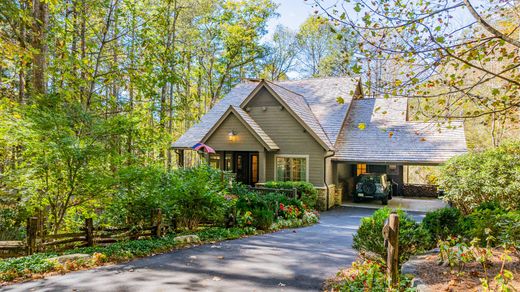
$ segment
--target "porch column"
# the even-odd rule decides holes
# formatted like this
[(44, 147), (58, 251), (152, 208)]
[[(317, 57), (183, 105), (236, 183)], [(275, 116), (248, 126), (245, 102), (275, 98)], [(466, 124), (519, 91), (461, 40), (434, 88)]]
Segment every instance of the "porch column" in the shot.
[(261, 183), (265, 182), (266, 176), (265, 171), (266, 173), (266, 159), (265, 150), (263, 151), (259, 151), (259, 155), (258, 157), (259, 161), (258, 162), (259, 180)]

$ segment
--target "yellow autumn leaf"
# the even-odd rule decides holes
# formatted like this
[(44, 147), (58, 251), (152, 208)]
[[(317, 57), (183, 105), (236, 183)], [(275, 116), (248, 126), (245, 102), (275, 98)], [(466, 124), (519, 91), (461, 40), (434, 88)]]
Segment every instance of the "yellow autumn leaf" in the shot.
[(366, 128), (366, 124), (364, 123), (360, 123), (359, 122), (358, 127), (360, 130), (364, 130)]
[(391, 130), (388, 134), (390, 139), (391, 138), (392, 138), (394, 134)]

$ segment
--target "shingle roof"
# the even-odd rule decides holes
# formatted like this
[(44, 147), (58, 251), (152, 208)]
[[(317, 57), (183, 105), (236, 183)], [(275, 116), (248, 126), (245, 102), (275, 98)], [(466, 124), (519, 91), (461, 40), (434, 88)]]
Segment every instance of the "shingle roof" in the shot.
[[(407, 100), (403, 98), (376, 98), (352, 99), (358, 82), (350, 78), (323, 78), (305, 80), (268, 82), (267, 84), (326, 145), (336, 151), (333, 159), (338, 160), (357, 162), (392, 163), (415, 163), (436, 164), (444, 162), (453, 156), (467, 152), (463, 124), (459, 122), (452, 122), (447, 124), (411, 122), (406, 121)], [(173, 144), (173, 148), (189, 148), (201, 141), (231, 106), (265, 143), (276, 149), (276, 145), (254, 120), (238, 106), (258, 87), (259, 82), (246, 82), (236, 86), (202, 118), (200, 122), (192, 127)], [(344, 99), (343, 105), (337, 102), (338, 98)]]
[[(281, 81), (269, 82), (271, 86), (282, 98), (286, 98), (288, 102), (292, 103), (292, 109), (315, 133), (330, 148), (334, 145), (351, 101), (357, 82), (355, 79), (344, 77), (337, 77), (333, 78), (322, 78), (293, 81)], [(195, 144), (201, 141), (211, 128), (220, 118), (226, 111), (230, 105), (239, 106), (257, 86), (260, 82), (248, 82), (239, 84), (235, 87), (205, 115), (201, 118), (200, 122), (189, 129), (176, 141), (172, 145), (173, 148), (190, 148)], [(344, 104), (340, 104), (336, 101), (339, 96), (344, 100)]]
[(442, 163), (454, 156), (467, 152), (463, 123), (458, 121), (443, 124), (434, 122), (406, 122), (406, 99), (380, 99), (368, 98), (353, 101), (352, 107), (343, 129), (335, 146), (336, 152), (333, 159), (344, 161), (382, 163), (403, 163), (436, 164)]
[(172, 145), (173, 148), (190, 148), (197, 143), (200, 142), (212, 127), (228, 109), (230, 105), (239, 105), (259, 83), (255, 82), (248, 82), (246, 83), (241, 83), (236, 86), (219, 102), (201, 118), (200, 122), (191, 127), (176, 141)]
[(313, 113), (311, 109), (305, 100), (301, 95), (287, 89), (275, 83), (268, 82), (270, 86), (281, 99), (286, 103), (289, 108), (293, 110), (298, 117), (317, 135), (319, 139), (325, 143), (329, 149), (333, 149), (333, 145), (329, 139), (329, 138)]
[(250, 128), (258, 137), (265, 146), (270, 150), (278, 150), (279, 148), (278, 146), (265, 132), (244, 110), (237, 106), (230, 106), (230, 107)]
[[(358, 82), (356, 79), (348, 77), (333, 77), (329, 78), (320, 78), (303, 80), (287, 81), (279, 81), (273, 82), (279, 85), (301, 95), (304, 99), (332, 143), (335, 144), (338, 135), (355, 92)], [(344, 103), (338, 103), (338, 98), (343, 99)]]

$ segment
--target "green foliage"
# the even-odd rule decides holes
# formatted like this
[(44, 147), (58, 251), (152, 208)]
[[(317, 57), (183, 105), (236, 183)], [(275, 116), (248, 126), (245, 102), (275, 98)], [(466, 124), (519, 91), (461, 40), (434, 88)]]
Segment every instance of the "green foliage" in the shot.
[(411, 278), (400, 274), (399, 287), (395, 288), (389, 288), (386, 273), (386, 268), (384, 263), (367, 260), (354, 262), (350, 268), (339, 272), (338, 273), (335, 280), (329, 285), (328, 290), (347, 292), (356, 291), (415, 291), (411, 287)]
[(271, 226), (274, 221), (274, 213), (271, 211), (267, 209), (253, 209), (252, 213), (254, 220), (254, 224), (257, 229), (262, 230), (268, 230), (272, 227)]
[(503, 143), (501, 146), (478, 153), (471, 153), (455, 157), (449, 160), (442, 168), (441, 174), (439, 178), (439, 186), (445, 191), (445, 195), (444, 199), (452, 203), (465, 214), (469, 214), (473, 209), (483, 203), (495, 201), (500, 203), (501, 207), (505, 209), (518, 210), (520, 206), (520, 141)]
[(271, 226), (272, 230), (275, 230), (287, 228), (297, 228), (299, 227), (311, 225), (319, 222), (319, 214), (315, 211), (309, 211), (305, 210), (307, 211), (303, 211), (303, 215), (302, 218), (287, 218), (287, 219), (279, 217), (276, 222)]
[(266, 187), (270, 188), (287, 189), (291, 189), (296, 188), (300, 200), (308, 207), (312, 209), (316, 207), (318, 193), (314, 186), (310, 182), (297, 181), (293, 182), (293, 181), (269, 181), (265, 183)]
[(17, 258), (6, 259), (4, 260), (0, 260), (0, 281), (10, 281), (27, 273), (27, 272), (36, 273), (41, 273), (45, 272), (50, 271), (56, 266), (55, 262), (49, 260), (49, 258), (54, 257), (56, 254), (34, 254), (34, 255)]
[(225, 198), (226, 190), (225, 182), (221, 180), (220, 171), (212, 168), (207, 165), (203, 165), (192, 168), (179, 169), (167, 178), (171, 185), (171, 187), (164, 189), (165, 200), (168, 202), (166, 207), (174, 211), (176, 220), (180, 226), (184, 226), (190, 229), (196, 228), (200, 222), (205, 221), (224, 224), (229, 208), (235, 201)]
[[(384, 240), (382, 232), (385, 222), (392, 211), (387, 207), (385, 207), (376, 211), (369, 217), (362, 218), (360, 226), (353, 239), (353, 247), (360, 251), (366, 251), (376, 253), (382, 258), (386, 258), (386, 249), (384, 245)], [(425, 250), (431, 246), (431, 241), (430, 236), (424, 228), (402, 210), (398, 210), (397, 213), (399, 217), (399, 262), (400, 264), (407, 260), (412, 255)]]
[(483, 204), (476, 208), (462, 220), (463, 233), (467, 239), (478, 239), (483, 244), (494, 246), (495, 245), (499, 245), (520, 246), (520, 211), (507, 211), (501, 208), (499, 204), (491, 202)]
[(239, 197), (236, 203), (236, 206), (237, 210), (244, 211), (251, 211), (258, 208), (259, 209), (268, 209), (269, 207), (267, 202), (264, 197), (255, 192), (250, 192), (239, 196)]
[(115, 178), (116, 192), (110, 199), (106, 201), (106, 207), (99, 221), (100, 225), (124, 226), (130, 224), (134, 226), (145, 226), (149, 225), (151, 211), (161, 208), (167, 217), (171, 217), (171, 210), (167, 209), (163, 190), (165, 183), (167, 173), (161, 168), (157, 167), (145, 167), (129, 166), (119, 170)]
[(455, 208), (446, 207), (441, 209), (430, 212), (428, 212), (422, 222), (423, 227), (428, 231), (431, 237), (435, 242), (439, 240), (445, 240), (449, 237), (454, 236), (460, 234), (461, 230), (461, 224), (462, 216), (459, 210)]

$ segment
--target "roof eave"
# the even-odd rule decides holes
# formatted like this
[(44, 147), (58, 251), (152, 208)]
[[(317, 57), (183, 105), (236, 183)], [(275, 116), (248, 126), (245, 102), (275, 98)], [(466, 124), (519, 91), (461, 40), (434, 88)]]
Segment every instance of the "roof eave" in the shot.
[(211, 128), (206, 134), (201, 141), (201, 142), (205, 143), (224, 121), (229, 115), (229, 114), (233, 113), (255, 138), (261, 143), (263, 147), (269, 151), (274, 151), (279, 150), (279, 148), (274, 141), (271, 142), (275, 145), (271, 146), (251, 127), (233, 107), (231, 104), (226, 111), (219, 119)]

